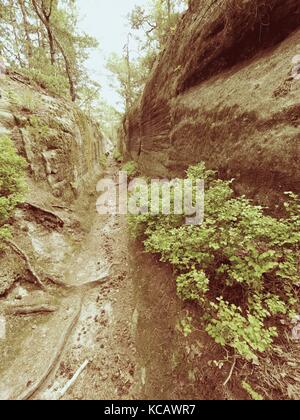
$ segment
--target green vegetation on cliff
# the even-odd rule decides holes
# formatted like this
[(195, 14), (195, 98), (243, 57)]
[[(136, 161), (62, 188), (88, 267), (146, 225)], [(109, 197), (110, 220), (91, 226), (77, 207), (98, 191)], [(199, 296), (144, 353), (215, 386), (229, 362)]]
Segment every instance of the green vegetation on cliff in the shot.
[(203, 224), (198, 226), (184, 225), (184, 216), (144, 215), (130, 216), (129, 223), (136, 236), (143, 237), (146, 251), (161, 255), (161, 261), (170, 263), (178, 274), (177, 281), (177, 293), (183, 300), (196, 302), (201, 308), (202, 317), (198, 320), (205, 328), (208, 333), (221, 346), (233, 348), (235, 354), (241, 356), (249, 361), (258, 361), (259, 354), (270, 348), (278, 333), (277, 327), (279, 319), (293, 318), (296, 309), (299, 284), (300, 216), (300, 199), (295, 195), (287, 192), (286, 217), (279, 219), (266, 215), (262, 207), (256, 206), (243, 196), (235, 197), (231, 183), (217, 179), (214, 173), (205, 169), (202, 163), (189, 169), (187, 176), (191, 179), (204, 179), (206, 184), (205, 199), (205, 219)]
[(51, 93), (63, 97), (69, 97), (73, 102), (78, 101), (83, 108), (89, 110), (93, 101), (98, 97), (100, 86), (90, 79), (84, 64), (89, 55), (89, 50), (97, 47), (98, 43), (93, 37), (79, 32), (76, 2), (70, 0), (66, 1), (56, 0), (9, 1), (3, 0), (0, 4), (0, 27), (1, 33), (0, 50), (9, 66), (10, 70), (16, 71), (41, 87), (46, 89)]
[(23, 194), (25, 190), (24, 177), (24, 172), (26, 165), (25, 161), (18, 155), (11, 140), (7, 137), (0, 137), (0, 241), (9, 235), (9, 228), (4, 224), (6, 223), (16, 207), (22, 200)]

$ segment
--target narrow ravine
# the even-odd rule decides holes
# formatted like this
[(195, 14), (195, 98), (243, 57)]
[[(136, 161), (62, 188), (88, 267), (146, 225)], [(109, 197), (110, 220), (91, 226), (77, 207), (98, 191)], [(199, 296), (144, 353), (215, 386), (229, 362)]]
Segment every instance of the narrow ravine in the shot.
[[(8, 301), (15, 304), (16, 294), (22, 294), (20, 303), (51, 305), (55, 307), (55, 312), (18, 317), (8, 316), (7, 340), (0, 349), (3, 362), (0, 385), (0, 397), (7, 399), (59, 400), (137, 400), (141, 399), (160, 400), (233, 398), (229, 391), (225, 396), (221, 378), (217, 379), (220, 386), (215, 386), (216, 370), (209, 365), (211, 360), (220, 356), (205, 333), (197, 331), (185, 338), (179, 325), (190, 309), (177, 297), (173, 271), (167, 265), (160, 263), (157, 257), (145, 254), (142, 244), (130, 237), (126, 216), (97, 214), (95, 186), (66, 211), (61, 212), (63, 219), (71, 218), (62, 231), (46, 230), (35, 221), (22, 221), (28, 228), (25, 233), (16, 236), (16, 242), (28, 252), (38, 272), (48, 279), (46, 291), (39, 291), (27, 284), (17, 285), (9, 294)], [(100, 175), (98, 180), (104, 177), (117, 180), (119, 168), (114, 161), (110, 161), (105, 172)], [(51, 257), (51, 264), (44, 257), (45, 250)], [(14, 350), (10, 353), (6, 352), (7, 347)]]
[[(132, 279), (129, 275), (128, 242), (126, 220), (123, 216), (101, 215), (97, 214), (95, 205), (90, 208), (92, 214), (85, 216), (94, 218), (90, 231), (75, 254), (71, 258), (65, 271), (65, 280), (67, 284), (77, 285), (103, 278), (103, 282), (90, 289), (84, 288), (75, 292), (74, 299), (81, 298), (82, 304), (79, 318), (74, 327), (56, 366), (45, 382), (34, 395), (32, 399), (75, 399), (137, 399), (139, 395), (139, 373), (136, 368), (137, 365), (133, 323), (133, 317), (135, 308)], [(79, 368), (85, 365), (84, 369), (74, 384), (65, 394), (61, 395), (65, 385)], [(112, 178), (117, 169), (113, 164), (106, 175)]]

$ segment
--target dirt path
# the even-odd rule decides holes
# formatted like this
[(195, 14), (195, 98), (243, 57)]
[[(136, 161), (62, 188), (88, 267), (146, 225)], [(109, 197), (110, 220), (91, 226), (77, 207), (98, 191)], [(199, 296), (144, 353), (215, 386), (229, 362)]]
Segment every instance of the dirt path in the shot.
[[(77, 292), (82, 299), (82, 307), (80, 316), (55, 369), (45, 383), (33, 397), (35, 399), (61, 399), (61, 391), (67, 382), (85, 362), (90, 361), (74, 384), (63, 397), (63, 399), (136, 399), (139, 395), (139, 381), (136, 370), (136, 353), (134, 335), (132, 324), (134, 309), (132, 280), (128, 274), (128, 251), (126, 221), (124, 217), (118, 216), (102, 216), (97, 214), (95, 207), (91, 230), (76, 253), (71, 259), (65, 274), (67, 284), (79, 284), (89, 281), (93, 281), (108, 275), (107, 279), (97, 287), (89, 291), (83, 291)], [(111, 168), (109, 176), (114, 174), (115, 168)]]
[[(15, 304), (17, 295), (24, 294), (19, 303), (24, 304), (43, 304), (48, 303), (57, 307), (57, 311), (52, 314), (44, 314), (21, 317), (7, 316), (7, 337), (0, 345), (0, 399), (69, 400), (91, 400), (188, 399), (202, 395), (214, 396), (216, 392), (213, 372), (213, 384), (208, 384), (207, 368), (209, 359), (210, 349), (201, 331), (197, 331), (188, 338), (184, 337), (179, 326), (187, 314), (185, 306), (176, 295), (176, 286), (171, 269), (158, 261), (155, 256), (145, 255), (142, 245), (129, 241), (125, 216), (99, 215), (96, 210), (96, 196), (91, 192), (92, 200), (87, 190), (85, 198), (58, 214), (67, 222), (62, 230), (49, 230), (42, 226), (38, 220), (27, 220), (21, 213), (17, 230), (15, 241), (29, 253), (32, 262), (39, 273), (48, 274), (52, 279), (45, 292), (25, 283), (17, 284), (8, 297), (10, 303)], [(112, 164), (106, 176), (111, 178), (116, 176), (118, 168)], [(70, 287), (55, 286), (51, 283), (56, 279)]]

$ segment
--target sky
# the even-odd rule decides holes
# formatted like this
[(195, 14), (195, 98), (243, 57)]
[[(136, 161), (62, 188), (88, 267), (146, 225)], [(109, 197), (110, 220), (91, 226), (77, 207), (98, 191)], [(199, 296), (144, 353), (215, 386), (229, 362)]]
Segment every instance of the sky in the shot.
[(109, 73), (105, 68), (105, 64), (109, 55), (113, 52), (121, 54), (126, 41), (126, 37), (129, 29), (126, 18), (135, 5), (143, 5), (147, 4), (147, 0), (77, 0), (79, 15), (79, 25), (80, 29), (88, 34), (93, 36), (99, 41), (100, 45), (99, 49), (91, 53), (91, 57), (86, 64), (93, 79), (99, 81), (102, 87), (102, 98), (111, 105), (121, 109), (120, 102), (120, 98), (116, 92), (109, 85)]

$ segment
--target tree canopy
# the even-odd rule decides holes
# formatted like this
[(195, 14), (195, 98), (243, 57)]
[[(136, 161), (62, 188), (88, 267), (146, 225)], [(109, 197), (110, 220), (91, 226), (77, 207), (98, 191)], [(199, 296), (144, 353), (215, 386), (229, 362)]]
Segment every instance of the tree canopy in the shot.
[[(130, 29), (121, 57), (115, 54), (111, 55), (107, 63), (107, 68), (112, 74), (113, 85), (123, 99), (125, 111), (126, 113), (130, 109), (142, 92), (145, 82), (159, 54), (164, 48), (170, 36), (174, 34), (179, 19), (182, 13), (186, 8), (188, 4), (188, 0), (151, 0), (147, 7), (135, 6), (128, 18)], [(133, 37), (138, 46), (138, 54), (133, 54), (131, 47)]]
[(90, 48), (96, 48), (98, 44), (94, 38), (86, 34), (81, 34), (78, 30), (76, 4), (76, 0), (0, 0), (0, 30), (2, 35), (0, 41), (0, 47), (2, 54), (13, 69), (19, 71), (50, 91), (55, 94), (68, 95), (73, 102), (78, 101), (84, 103), (91, 97), (93, 92), (98, 92), (98, 87), (90, 80), (84, 66), (84, 62), (88, 57)]

